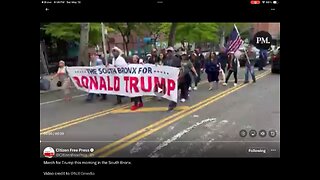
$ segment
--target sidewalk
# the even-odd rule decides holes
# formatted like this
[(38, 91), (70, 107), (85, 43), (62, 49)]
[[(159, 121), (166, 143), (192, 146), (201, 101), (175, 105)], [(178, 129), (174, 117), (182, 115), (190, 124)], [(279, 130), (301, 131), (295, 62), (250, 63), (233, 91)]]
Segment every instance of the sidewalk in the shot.
[[(53, 75), (45, 75), (47, 76), (43, 76), (43, 78), (49, 80), (50, 82), (50, 89), (46, 91), (42, 90), (40, 90), (40, 94), (52, 92), (59, 91), (63, 89), (61, 87), (57, 87), (57, 83), (59, 80), (58, 78), (54, 78), (52, 81), (51, 78)], [(71, 88), (72, 88), (76, 87), (72, 85)]]

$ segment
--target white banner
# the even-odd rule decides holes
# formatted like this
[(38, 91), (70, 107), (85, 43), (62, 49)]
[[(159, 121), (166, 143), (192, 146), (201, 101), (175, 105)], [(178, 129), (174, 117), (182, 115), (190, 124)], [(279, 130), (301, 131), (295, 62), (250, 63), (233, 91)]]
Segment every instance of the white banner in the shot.
[(67, 67), (67, 71), (71, 79), (77, 88), (78, 89), (90, 93), (120, 95), (129, 97), (144, 96), (148, 95), (151, 96), (155, 96), (161, 94), (161, 97), (177, 102), (178, 88), (178, 80), (179, 68), (164, 66), (157, 66), (150, 64), (129, 64), (131, 65), (120, 67), (114, 67), (113, 65), (109, 65), (107, 69), (105, 66), (89, 67)]

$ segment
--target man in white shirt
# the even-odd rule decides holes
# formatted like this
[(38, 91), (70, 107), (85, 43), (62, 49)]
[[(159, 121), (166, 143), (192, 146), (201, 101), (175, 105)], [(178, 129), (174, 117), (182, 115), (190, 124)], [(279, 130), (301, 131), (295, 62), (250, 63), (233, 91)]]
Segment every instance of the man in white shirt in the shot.
[(115, 46), (112, 50), (113, 57), (112, 62), (113, 65), (116, 66), (126, 66), (127, 64), (127, 63), (123, 57), (121, 56), (123, 53), (123, 52), (120, 48), (116, 47)]
[[(125, 60), (121, 55), (123, 54), (123, 51), (119, 48), (115, 46), (112, 50), (113, 57), (112, 62), (113, 65), (116, 66), (127, 66), (127, 62)], [(121, 96), (117, 95), (117, 102), (114, 104), (117, 105), (122, 104), (122, 100), (120, 99), (124, 96)]]

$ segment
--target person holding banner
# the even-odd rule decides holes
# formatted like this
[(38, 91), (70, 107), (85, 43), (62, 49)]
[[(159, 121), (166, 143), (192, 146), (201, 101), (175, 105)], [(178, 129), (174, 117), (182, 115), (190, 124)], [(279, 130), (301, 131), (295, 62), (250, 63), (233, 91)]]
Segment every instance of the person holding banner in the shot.
[[(156, 60), (155, 65), (163, 66), (165, 58), (164, 53), (161, 52), (158, 57), (157, 62)], [(156, 97), (158, 101), (161, 101), (162, 98), (158, 96)]]
[[(174, 49), (172, 47), (168, 47), (166, 50), (167, 53), (166, 58), (164, 62), (164, 65), (174, 67), (180, 68), (181, 67), (181, 63), (180, 59), (175, 56), (174, 53)], [(177, 105), (178, 104), (174, 101), (170, 101), (168, 108), (168, 111), (172, 111)]]
[(59, 78), (59, 80), (62, 84), (62, 86), (61, 86), (64, 92), (64, 100), (66, 101), (70, 101), (71, 99), (70, 93), (71, 83), (70, 78), (68, 76), (66, 69), (65, 62), (62, 60), (60, 60), (59, 63), (59, 68), (57, 72), (51, 79), (52, 80), (57, 77)]
[[(113, 57), (112, 62), (112, 63), (115, 67), (120, 66), (127, 66), (127, 62), (125, 60), (121, 55), (123, 54), (123, 51), (119, 48), (115, 46), (112, 50)], [(117, 102), (114, 104), (117, 105), (122, 104), (122, 97), (124, 96), (117, 95)]]
[[(133, 111), (141, 107), (143, 107), (142, 96), (137, 96), (139, 97), (135, 97), (131, 98), (131, 102), (133, 102), (132, 107), (131, 105), (131, 110)], [(134, 55), (132, 59), (132, 64), (140, 64), (139, 61), (139, 57), (136, 55)]]
[[(98, 54), (92, 54), (90, 57), (90, 61), (89, 65), (92, 67), (97, 66), (101, 66), (103, 65), (103, 61), (99, 58)], [(95, 94), (93, 93), (89, 93), (86, 100), (87, 102), (91, 102), (93, 99)], [(106, 94), (103, 94), (102, 97), (101, 101), (102, 100), (106, 100), (107, 96), (106, 98)], [(99, 94), (96, 95), (99, 96)]]
[[(102, 66), (106, 64), (106, 61), (102, 59), (103, 57), (102, 56), (103, 54), (99, 55), (96, 55), (95, 58), (95, 62), (96, 66)], [(107, 94), (101, 94), (102, 98), (99, 100), (103, 101), (107, 99)]]

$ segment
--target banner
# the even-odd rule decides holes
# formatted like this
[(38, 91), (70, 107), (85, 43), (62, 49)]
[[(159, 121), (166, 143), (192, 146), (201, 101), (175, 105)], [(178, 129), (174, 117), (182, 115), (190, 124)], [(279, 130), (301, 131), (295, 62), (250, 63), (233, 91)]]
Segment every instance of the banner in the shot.
[(178, 88), (178, 80), (179, 68), (164, 66), (158, 66), (151, 64), (132, 64), (121, 67), (110, 65), (106, 68), (105, 66), (89, 67), (67, 67), (67, 71), (72, 81), (75, 85), (77, 89), (90, 93), (120, 95), (129, 97), (144, 96), (160, 96), (169, 100), (177, 102)]

